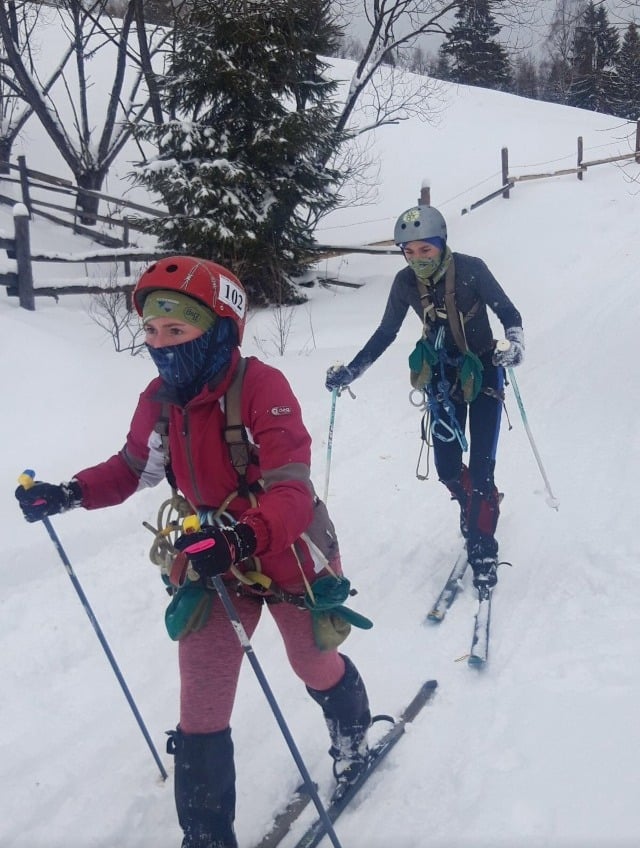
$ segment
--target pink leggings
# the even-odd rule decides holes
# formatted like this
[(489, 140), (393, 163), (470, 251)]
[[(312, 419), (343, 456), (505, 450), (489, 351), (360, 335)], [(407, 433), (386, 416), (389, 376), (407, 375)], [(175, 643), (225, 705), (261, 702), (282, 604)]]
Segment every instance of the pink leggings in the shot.
[[(223, 730), (229, 726), (244, 651), (219, 599), (214, 597), (210, 617), (204, 628), (179, 640), (179, 661), (181, 686), (180, 707), (180, 727), (184, 733), (209, 733)], [(320, 651), (314, 642), (310, 613), (288, 603), (261, 604), (251, 597), (231, 597), (247, 635), (251, 638), (257, 626), (263, 607), (268, 606), (283, 639), (290, 665), (297, 676), (312, 689), (325, 690), (334, 686), (342, 679), (345, 669), (344, 661), (337, 650)]]

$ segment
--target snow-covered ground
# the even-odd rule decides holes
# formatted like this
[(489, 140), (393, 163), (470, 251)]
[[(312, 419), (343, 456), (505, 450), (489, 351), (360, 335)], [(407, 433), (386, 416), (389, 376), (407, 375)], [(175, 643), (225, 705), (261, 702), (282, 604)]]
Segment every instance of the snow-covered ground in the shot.
[[(508, 146), (514, 174), (572, 167), (577, 136), (584, 136), (586, 160), (628, 151), (632, 129), (614, 118), (477, 89), (441, 86), (442, 109), (436, 125), (409, 122), (378, 132), (373, 150), (380, 168), (376, 205), (337, 211), (317, 235), (323, 243), (361, 243), (390, 238), (396, 215), (415, 202), (424, 179), (431, 181), (432, 201), (448, 217), (451, 247), (484, 258), (523, 314), (527, 351), (517, 377), (533, 434), (560, 508), (552, 511), (511, 390), (508, 394), (496, 478), (505, 495), (498, 535), (505, 565), (494, 598), (490, 663), (481, 673), (458, 661), (469, 649), (475, 594), (467, 587), (441, 626), (426, 626), (423, 619), (459, 548), (456, 510), (434, 475), (422, 483), (414, 475), (420, 447), (420, 412), (410, 405), (407, 358), (421, 330), (416, 316), (409, 316), (396, 342), (337, 404), (328, 504), (339, 531), (345, 568), (359, 594), (350, 605), (375, 621), (372, 631), (354, 631), (344, 646), (365, 677), (374, 711), (398, 714), (425, 679), (438, 678), (438, 693), (336, 828), (344, 848), (631, 848), (640, 844), (640, 784), (638, 563), (640, 547), (632, 519), (639, 475), (637, 344), (639, 222), (640, 167), (606, 164), (589, 170), (581, 183), (572, 175), (517, 185), (508, 201), (497, 199), (463, 217), (461, 209), (499, 186), (500, 147)], [(27, 466), (54, 483), (114, 453), (123, 441), (138, 394), (155, 372), (150, 359), (114, 353), (110, 338), (88, 318), (86, 297), (41, 298), (31, 314), (0, 292), (0, 340), (5, 398), (0, 425), (0, 510), (5, 519), (1, 632), (1, 848), (176, 848), (180, 841), (170, 782), (164, 783), (44, 527), (25, 524), (12, 495), (18, 475)], [(164, 632), (165, 591), (147, 555), (151, 537), (140, 523), (154, 520), (168, 488), (144, 492), (119, 507), (91, 513), (79, 509), (53, 521), (165, 764), (163, 733), (176, 724), (178, 699), (176, 648)], [(317, 273), (364, 284), (359, 289), (316, 286), (293, 313), (284, 356), (276, 355), (277, 320), (269, 310), (252, 313), (243, 350), (282, 368), (298, 394), (314, 441), (314, 479), (323, 491), (331, 398), (322, 385), (327, 366), (351, 358), (377, 325), (400, 257), (353, 255), (318, 264)], [(253, 846), (300, 777), (249, 665), (244, 670), (233, 720), (238, 776), (238, 836), (241, 848)], [(324, 793), (331, 782), (328, 743), (321, 715), (289, 668), (267, 613), (252, 643), (309, 768)], [(87, 243), (35, 220), (31, 231), (35, 251), (44, 243), (84, 250)], [(28, 161), (39, 164), (33, 128)], [(1, 209), (0, 228), (11, 229), (11, 218)]]

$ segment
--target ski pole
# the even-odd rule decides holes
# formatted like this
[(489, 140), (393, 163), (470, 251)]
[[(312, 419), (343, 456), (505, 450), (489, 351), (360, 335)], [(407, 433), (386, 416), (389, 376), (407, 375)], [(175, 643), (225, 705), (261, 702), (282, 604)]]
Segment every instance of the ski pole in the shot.
[(327, 447), (327, 455), (325, 475), (325, 484), (323, 502), (327, 502), (329, 491), (329, 484), (332, 453), (333, 434), (336, 410), (336, 401), (345, 388), (353, 400), (356, 397), (352, 390), (347, 386), (340, 388), (334, 388), (332, 391), (332, 398)]
[(559, 508), (559, 502), (553, 494), (552, 490), (529, 426), (526, 413), (513, 368), (509, 367), (505, 370), (507, 370), (514, 392), (525, 429), (546, 488), (547, 494), (546, 502), (549, 506), (557, 511)]
[[(242, 648), (251, 665), (303, 779), (304, 784), (316, 808), (327, 834), (335, 848), (342, 848), (330, 819), (323, 805), (316, 788), (294, 740), (265, 675), (255, 654), (248, 636), (220, 575), (216, 575), (210, 578), (221, 601)], [(196, 532), (200, 529), (200, 522), (197, 516), (193, 515), (186, 518), (183, 523), (183, 529), (185, 533)]]
[[(163, 780), (167, 779), (168, 775), (165, 769), (119, 668), (85, 594), (56, 532), (48, 516), (45, 516), (41, 519), (63, 563), (76, 592), (99, 640), (146, 741), (157, 765)], [(25, 470), (19, 477), (19, 482), (26, 490), (34, 484), (35, 472), (31, 470)]]
[(331, 409), (327, 445), (327, 454), (325, 476), (325, 480), (324, 495), (323, 499), (325, 503), (327, 502), (329, 490), (329, 485), (332, 451), (333, 433), (336, 409), (336, 403), (339, 390), (335, 387), (332, 391)]

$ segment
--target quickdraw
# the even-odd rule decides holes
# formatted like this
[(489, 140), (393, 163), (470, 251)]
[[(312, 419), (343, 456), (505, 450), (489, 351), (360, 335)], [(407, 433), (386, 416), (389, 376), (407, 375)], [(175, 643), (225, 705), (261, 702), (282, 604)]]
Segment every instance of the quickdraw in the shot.
[(457, 440), (464, 452), (468, 449), (468, 443), (464, 433), (457, 420), (454, 404), (451, 399), (451, 384), (446, 375), (446, 365), (451, 364), (443, 345), (445, 329), (440, 327), (437, 334), (434, 348), (438, 355), (439, 375), (435, 388), (430, 382), (423, 391), (426, 399), (425, 403), (430, 420), (429, 431), (434, 438), (446, 443)]

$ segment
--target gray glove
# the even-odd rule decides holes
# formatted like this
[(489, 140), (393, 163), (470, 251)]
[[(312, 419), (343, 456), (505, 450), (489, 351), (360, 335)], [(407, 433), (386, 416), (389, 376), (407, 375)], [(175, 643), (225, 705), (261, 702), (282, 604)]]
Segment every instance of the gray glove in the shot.
[(523, 361), (524, 355), (524, 337), (522, 327), (514, 326), (506, 330), (505, 335), (507, 344), (498, 341), (492, 357), (492, 361), (494, 365), (506, 368), (515, 367), (519, 365)]
[(357, 376), (349, 366), (342, 365), (333, 366), (327, 370), (325, 384), (326, 388), (330, 391), (343, 388), (349, 385)]

